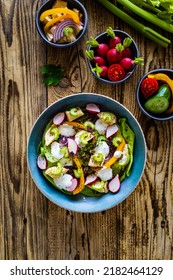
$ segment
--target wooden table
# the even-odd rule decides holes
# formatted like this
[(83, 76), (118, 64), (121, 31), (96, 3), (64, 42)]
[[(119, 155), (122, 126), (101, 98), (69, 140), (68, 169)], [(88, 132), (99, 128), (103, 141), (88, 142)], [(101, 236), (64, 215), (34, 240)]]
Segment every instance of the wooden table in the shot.
[[(85, 259), (89, 260), (140, 259), (173, 259), (173, 121), (161, 122), (152, 120), (143, 115), (136, 102), (135, 93), (137, 84), (142, 75), (149, 70), (161, 67), (173, 68), (173, 45), (166, 49), (158, 46), (144, 37), (105, 9), (98, 2), (91, 0), (83, 0), (89, 16), (89, 25), (84, 38), (74, 47), (60, 50), (46, 46), (38, 34), (35, 25), (35, 17), (36, 11), (43, 1), (27, 0), (0, 0), (0, 53), (1, 57), (0, 86), (0, 147), (1, 157), (0, 180), (0, 259)], [(39, 115), (49, 104), (65, 96), (80, 92), (93, 92), (112, 97), (127, 107), (141, 124), (146, 140), (148, 151), (145, 171), (139, 184), (133, 193), (124, 202), (110, 210), (94, 214), (86, 214), (71, 212), (58, 207), (46, 199), (33, 183), (27, 166), (26, 155), (27, 140), (32, 126)], [(95, 36), (110, 26), (126, 31), (134, 38), (145, 61), (145, 67), (138, 67), (133, 77), (121, 85), (113, 86), (97, 81), (89, 71), (85, 55), (85, 42), (91, 35)], [(60, 86), (46, 88), (43, 84), (40, 72), (41, 67), (48, 63), (59, 65), (65, 69), (66, 75)]]

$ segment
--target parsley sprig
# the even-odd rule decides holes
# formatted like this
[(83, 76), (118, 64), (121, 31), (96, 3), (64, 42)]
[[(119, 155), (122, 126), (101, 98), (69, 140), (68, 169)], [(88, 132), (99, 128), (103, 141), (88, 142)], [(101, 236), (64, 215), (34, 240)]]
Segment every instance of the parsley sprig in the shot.
[(55, 85), (55, 86), (59, 84), (64, 75), (64, 71), (60, 66), (56, 66), (51, 64), (46, 64), (48, 65), (44, 65), (41, 69), (41, 73), (43, 76), (43, 82), (45, 86), (48, 86)]

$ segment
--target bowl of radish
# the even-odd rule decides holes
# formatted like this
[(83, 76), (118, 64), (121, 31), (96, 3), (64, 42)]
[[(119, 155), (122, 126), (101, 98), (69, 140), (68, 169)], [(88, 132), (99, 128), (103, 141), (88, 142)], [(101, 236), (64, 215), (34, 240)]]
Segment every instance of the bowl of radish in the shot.
[(86, 42), (87, 46), (86, 54), (88, 61), (89, 67), (94, 76), (101, 81), (111, 84), (116, 84), (124, 82), (131, 77), (135, 70), (137, 64), (143, 65), (143, 61), (144, 61), (143, 57), (139, 57), (139, 51), (137, 46), (135, 42), (131, 36), (125, 32), (121, 30), (113, 30), (110, 26), (106, 31), (98, 35), (96, 38), (92, 37)]
[(137, 87), (136, 94), (137, 101), (140, 108), (145, 115), (153, 119), (160, 121), (165, 121), (173, 119), (173, 69), (159, 68), (161, 69), (155, 69), (150, 71), (143, 76), (139, 82)]
[(75, 44), (82, 38), (86, 31), (88, 23), (88, 17), (87, 12), (85, 8), (80, 1), (76, 0), (77, 1), (69, 0), (48, 0), (43, 3), (37, 12), (36, 17), (36, 26), (39, 34), (44, 41), (49, 45), (58, 48), (63, 48), (71, 46)]
[(139, 124), (132, 114), (122, 105), (113, 99), (98, 94), (86, 93), (79, 93), (62, 98), (45, 109), (36, 121), (32, 129), (28, 140), (27, 155), (27, 160), (30, 173), (36, 185), (43, 194), (51, 201), (63, 208), (78, 212), (97, 212), (109, 209), (117, 205), (127, 198), (134, 190), (138, 184), (144, 170), (146, 158), (146, 148), (145, 139)]

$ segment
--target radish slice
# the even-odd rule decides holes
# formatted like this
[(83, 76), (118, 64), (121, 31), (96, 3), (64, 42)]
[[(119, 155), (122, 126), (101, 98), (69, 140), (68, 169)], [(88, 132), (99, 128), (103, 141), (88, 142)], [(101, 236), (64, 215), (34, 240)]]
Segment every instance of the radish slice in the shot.
[(97, 180), (98, 177), (94, 174), (91, 174), (86, 177), (85, 185), (89, 185), (93, 183)]
[(47, 166), (47, 162), (45, 157), (41, 155), (40, 154), (37, 158), (37, 166), (40, 168), (38, 169), (45, 170)]
[(91, 113), (99, 113), (100, 111), (99, 107), (95, 104), (91, 103), (92, 104), (87, 104), (86, 106), (86, 110)]
[(103, 168), (101, 169), (96, 173), (99, 178), (103, 181), (107, 181), (111, 179), (112, 179), (113, 175), (112, 170), (111, 168)]
[(118, 126), (115, 124), (108, 126), (106, 132), (106, 137), (108, 138), (114, 135), (118, 130)]
[(68, 140), (68, 149), (69, 153), (71, 153), (76, 154), (78, 149), (78, 147), (76, 141), (70, 138)]
[(118, 174), (109, 182), (108, 187), (111, 192), (116, 193), (120, 190), (120, 185), (119, 174)]
[(63, 112), (59, 112), (61, 113), (56, 114), (53, 119), (53, 123), (56, 125), (59, 125), (64, 121), (65, 117), (65, 113)]
[(78, 180), (75, 178), (74, 178), (71, 180), (72, 184), (71, 186), (66, 188), (67, 190), (67, 191), (71, 192), (76, 188), (78, 184)]
[(95, 123), (95, 129), (100, 133), (98, 134), (104, 135), (106, 131), (108, 125), (104, 123), (101, 119), (98, 119)]

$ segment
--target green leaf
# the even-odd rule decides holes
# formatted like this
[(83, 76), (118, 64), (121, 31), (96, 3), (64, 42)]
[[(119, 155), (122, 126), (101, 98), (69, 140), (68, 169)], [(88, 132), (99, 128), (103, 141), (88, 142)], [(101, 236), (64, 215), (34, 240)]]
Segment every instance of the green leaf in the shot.
[(51, 64), (47, 64), (42, 67), (40, 71), (43, 76), (43, 82), (45, 86), (58, 85), (61, 80), (62, 79), (64, 75), (64, 71), (60, 66), (56, 66)]

